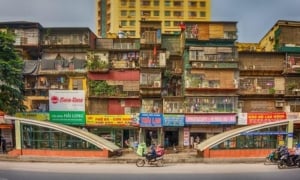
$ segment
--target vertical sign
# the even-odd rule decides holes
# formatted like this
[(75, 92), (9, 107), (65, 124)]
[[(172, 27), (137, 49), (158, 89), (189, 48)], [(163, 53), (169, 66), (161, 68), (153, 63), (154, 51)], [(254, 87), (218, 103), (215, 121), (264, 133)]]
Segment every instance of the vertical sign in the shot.
[(189, 143), (190, 139), (190, 133), (189, 128), (184, 127), (186, 128), (183, 129), (184, 133), (184, 146), (189, 146), (190, 145), (190, 141)]

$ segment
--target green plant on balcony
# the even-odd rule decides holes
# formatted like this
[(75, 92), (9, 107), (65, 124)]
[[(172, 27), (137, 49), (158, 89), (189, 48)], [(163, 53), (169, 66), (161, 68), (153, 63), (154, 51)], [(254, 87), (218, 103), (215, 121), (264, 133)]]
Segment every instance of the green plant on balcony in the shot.
[(289, 82), (286, 87), (288, 91), (289, 90), (290, 91), (297, 88), (298, 86), (298, 84), (294, 81), (290, 82)]
[(269, 90), (269, 94), (275, 94), (276, 91), (275, 88), (270, 88)]
[(117, 87), (108, 85), (106, 81), (90, 81), (89, 84), (89, 94), (92, 96), (114, 96), (116, 93), (116, 88)]
[(86, 66), (89, 71), (108, 71), (109, 69), (109, 63), (105, 61), (95, 57), (94, 54), (90, 53), (89, 53), (87, 57), (87, 62)]

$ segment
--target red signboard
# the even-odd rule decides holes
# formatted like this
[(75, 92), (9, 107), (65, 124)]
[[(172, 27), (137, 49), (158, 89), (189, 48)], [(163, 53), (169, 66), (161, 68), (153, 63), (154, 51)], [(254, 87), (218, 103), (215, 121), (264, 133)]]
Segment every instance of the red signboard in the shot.
[(259, 112), (255, 113), (248, 113), (247, 116), (247, 123), (248, 125), (255, 124), (259, 124), (271, 122), (283, 120), (286, 120), (287, 116), (285, 112)]

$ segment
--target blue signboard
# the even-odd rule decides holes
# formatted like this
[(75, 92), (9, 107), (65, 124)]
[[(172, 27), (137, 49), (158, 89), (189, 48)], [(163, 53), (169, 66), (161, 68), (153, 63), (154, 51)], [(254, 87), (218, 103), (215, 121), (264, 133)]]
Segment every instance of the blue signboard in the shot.
[(162, 114), (148, 113), (141, 113), (140, 116), (140, 127), (162, 127), (163, 122), (163, 118)]
[(178, 126), (182, 127), (184, 126), (185, 116), (183, 115), (164, 115), (163, 118), (163, 126), (173, 126), (180, 127)]
[(267, 131), (265, 132), (244, 132), (240, 134), (242, 135), (285, 135), (289, 133), (282, 131)]

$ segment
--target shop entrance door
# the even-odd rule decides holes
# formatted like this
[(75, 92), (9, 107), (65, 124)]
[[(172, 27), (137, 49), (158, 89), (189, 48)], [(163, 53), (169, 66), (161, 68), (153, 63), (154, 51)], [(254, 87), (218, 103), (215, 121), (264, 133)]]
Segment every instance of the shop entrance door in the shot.
[(165, 139), (165, 140), (164, 144), (166, 148), (176, 146), (178, 146), (178, 141), (179, 137), (178, 139), (179, 132), (178, 134), (178, 129), (176, 130), (166, 130), (164, 135)]

